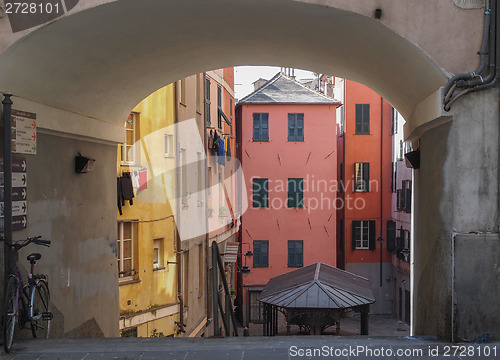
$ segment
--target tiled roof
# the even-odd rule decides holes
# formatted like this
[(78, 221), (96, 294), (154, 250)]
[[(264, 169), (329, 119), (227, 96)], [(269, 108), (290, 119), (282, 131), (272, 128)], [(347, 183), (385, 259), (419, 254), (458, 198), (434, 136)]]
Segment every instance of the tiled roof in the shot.
[(271, 278), (270, 280), (260, 295), (260, 301), (266, 303), (281, 307), (294, 308), (337, 309), (349, 308), (374, 303), (375, 299), (367, 279), (331, 266), (318, 262), (290, 272)]
[(237, 103), (242, 104), (258, 103), (262, 104), (266, 103), (289, 104), (331, 104), (340, 105), (340, 102), (321, 93), (311, 89), (297, 81), (280, 72), (260, 88), (242, 99)]

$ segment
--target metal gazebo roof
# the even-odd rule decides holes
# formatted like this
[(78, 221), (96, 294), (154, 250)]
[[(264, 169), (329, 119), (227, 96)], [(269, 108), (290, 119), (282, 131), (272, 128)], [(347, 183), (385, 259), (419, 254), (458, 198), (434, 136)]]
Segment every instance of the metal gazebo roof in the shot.
[(261, 302), (279, 307), (290, 308), (333, 309), (342, 309), (355, 307), (374, 303), (375, 299), (372, 291), (370, 287), (368, 279), (362, 277), (322, 263), (318, 262), (290, 272), (271, 278), (262, 292), (260, 298)]

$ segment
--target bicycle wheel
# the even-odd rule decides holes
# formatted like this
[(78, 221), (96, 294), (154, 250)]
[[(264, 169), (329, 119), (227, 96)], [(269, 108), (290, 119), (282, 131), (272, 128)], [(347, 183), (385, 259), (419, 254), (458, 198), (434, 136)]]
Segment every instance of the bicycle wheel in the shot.
[(50, 323), (52, 316), (50, 309), (50, 298), (47, 283), (43, 280), (38, 280), (35, 285), (32, 286), (30, 292), (30, 319), (33, 338), (48, 338), (50, 331)]
[(14, 276), (10, 276), (7, 283), (6, 292), (4, 312), (4, 320), (3, 327), (4, 333), (3, 340), (3, 344), (5, 352), (9, 353), (13, 343), (15, 329), (17, 321), (18, 313), (18, 302), (19, 298), (18, 285), (18, 279)]

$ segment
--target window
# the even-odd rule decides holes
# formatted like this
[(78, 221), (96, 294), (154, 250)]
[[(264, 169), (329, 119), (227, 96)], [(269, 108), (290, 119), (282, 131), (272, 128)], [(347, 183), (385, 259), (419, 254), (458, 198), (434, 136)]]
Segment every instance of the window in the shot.
[(165, 134), (165, 157), (174, 157), (174, 138), (173, 134)]
[(255, 240), (253, 243), (253, 267), (268, 267), (269, 245), (269, 241), (267, 240)]
[(403, 160), (404, 152), (404, 144), (403, 140), (400, 140), (400, 147), (399, 156), (399, 160)]
[(397, 134), (398, 132), (398, 113), (393, 107), (392, 109), (392, 134)]
[(288, 141), (304, 141), (304, 113), (288, 113)]
[(132, 164), (136, 163), (136, 150), (135, 143), (140, 139), (139, 132), (139, 113), (132, 112), (125, 123), (126, 136), (125, 141), (122, 145), (122, 155), (121, 162), (128, 164)]
[(211, 103), (210, 98), (210, 83), (211, 85), (210, 79), (206, 76), (205, 83), (205, 117), (206, 125), (209, 126), (211, 125), (211, 116), (210, 112), (211, 106), (210, 108)]
[(303, 178), (288, 178), (288, 208), (292, 208), (296, 207), (301, 208), (303, 207)]
[(397, 223), (392, 220), (388, 220), (387, 223), (387, 251), (393, 253), (394, 253), (397, 247), (396, 246), (396, 224)]
[(254, 208), (268, 207), (268, 178), (252, 178), (253, 199), (252, 200)]
[(301, 240), (291, 240), (289, 241), (288, 242), (288, 267), (302, 267), (303, 265), (303, 241)]
[(370, 104), (355, 104), (355, 134), (359, 135), (360, 134), (370, 134)]
[(254, 323), (262, 323), (263, 321), (263, 305), (259, 300), (261, 293), (261, 289), (260, 291), (256, 291), (252, 289), (251, 288), (249, 292), (250, 314), (250, 321)]
[(352, 221), (352, 250), (361, 249), (368, 249), (372, 250), (375, 249), (375, 220), (367, 220), (359, 221), (355, 220), (357, 221)]
[(118, 264), (119, 277), (122, 278), (130, 277), (135, 274), (134, 263), (134, 252), (135, 224), (132, 222), (118, 222), (117, 246)]
[(369, 163), (355, 163), (355, 175), (354, 192), (369, 192), (369, 178), (370, 180), (369, 173)]
[[(222, 109), (222, 89), (220, 85), (218, 85), (217, 88), (217, 103), (218, 109)], [(222, 129), (222, 115), (219, 110), (218, 113), (218, 128), (221, 129)]]
[(397, 210), (401, 211), (405, 211), (407, 213), (411, 213), (412, 190), (412, 184), (411, 180), (402, 180), (402, 188), (397, 190)]
[(154, 269), (158, 269), (163, 268), (164, 264), (163, 263), (163, 245), (164, 239), (162, 238), (155, 238), (157, 239), (153, 239), (153, 267)]
[(268, 113), (253, 113), (253, 141), (268, 141), (269, 136), (268, 129)]

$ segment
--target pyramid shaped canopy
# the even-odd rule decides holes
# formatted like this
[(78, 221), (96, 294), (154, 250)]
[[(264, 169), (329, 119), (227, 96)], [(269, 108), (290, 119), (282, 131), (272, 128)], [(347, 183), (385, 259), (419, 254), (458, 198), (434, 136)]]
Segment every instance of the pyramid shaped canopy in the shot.
[(342, 309), (355, 307), (370, 304), (375, 302), (374, 296), (367, 279), (322, 263), (318, 262), (290, 272), (271, 278), (261, 294), (260, 299), (261, 302), (280, 307), (293, 308), (336, 309)]

